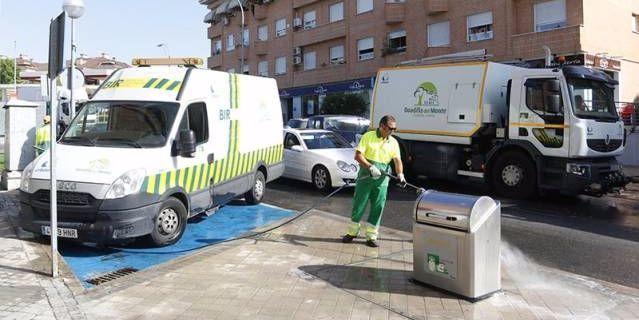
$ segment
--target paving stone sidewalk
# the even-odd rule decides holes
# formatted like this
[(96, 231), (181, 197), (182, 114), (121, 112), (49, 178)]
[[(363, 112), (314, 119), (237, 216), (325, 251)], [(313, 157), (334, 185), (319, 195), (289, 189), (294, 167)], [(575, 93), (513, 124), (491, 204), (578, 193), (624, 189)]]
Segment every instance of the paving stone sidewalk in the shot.
[[(367, 248), (361, 240), (351, 244), (342, 244), (338, 236), (345, 230), (347, 219), (325, 212), (313, 211), (295, 222), (257, 238), (237, 241), (207, 248), (196, 253), (113, 281), (89, 290), (82, 289), (71, 275), (65, 273), (65, 282), (52, 282), (33, 270), (28, 263), (43, 257), (34, 258), (29, 245), (11, 236), (12, 228), (2, 227), (2, 252), (6, 249), (15, 258), (0, 257), (0, 272), (9, 272), (0, 278), (0, 307), (5, 316), (24, 318), (38, 314), (42, 318), (85, 317), (95, 319), (639, 319), (639, 290), (538, 266), (505, 242), (502, 248), (502, 292), (475, 304), (412, 283), (412, 234), (382, 228), (379, 248)], [(18, 299), (31, 299), (29, 305), (40, 305), (43, 313), (14, 311)], [(19, 279), (12, 275), (23, 276), (12, 285), (8, 279)]]

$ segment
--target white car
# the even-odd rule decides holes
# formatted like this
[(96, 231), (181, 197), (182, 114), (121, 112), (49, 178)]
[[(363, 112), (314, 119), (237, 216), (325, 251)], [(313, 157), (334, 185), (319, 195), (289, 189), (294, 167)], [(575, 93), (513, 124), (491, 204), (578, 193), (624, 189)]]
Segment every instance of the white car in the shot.
[(302, 129), (284, 129), (284, 156), (285, 168), (283, 176), (294, 179), (310, 182), (319, 190), (327, 191), (333, 188), (342, 186), (348, 182), (354, 185), (359, 167), (354, 159), (355, 149), (343, 138), (334, 132), (326, 130)]

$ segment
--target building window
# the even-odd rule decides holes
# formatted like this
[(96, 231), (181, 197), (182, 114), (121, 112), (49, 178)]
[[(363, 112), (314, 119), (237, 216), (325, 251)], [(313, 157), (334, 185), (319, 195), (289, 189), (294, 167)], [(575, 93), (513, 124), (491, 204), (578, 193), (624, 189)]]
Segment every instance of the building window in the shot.
[(260, 61), (258, 64), (258, 75), (260, 76), (267, 77), (268, 75), (268, 61)]
[(373, 0), (357, 0), (357, 14), (359, 14), (371, 11), (374, 9)]
[(250, 38), (249, 31), (248, 29), (244, 29), (243, 32), (243, 44), (245, 47), (249, 46), (249, 40)]
[(312, 70), (316, 68), (316, 52), (306, 52), (308, 53), (304, 53), (303, 58), (304, 70)]
[(633, 21), (633, 31), (637, 33), (639, 33), (639, 16), (638, 14), (634, 14), (632, 15)]
[(344, 63), (344, 46), (342, 45), (338, 45), (340, 46), (335, 46), (330, 48), (330, 54), (329, 52), (330, 62), (332, 64), (340, 64)]
[(221, 54), (222, 50), (222, 41), (220, 40), (215, 40), (213, 43), (213, 50), (212, 55), (217, 55)]
[(245, 61), (245, 63), (242, 67), (242, 73), (246, 75), (250, 74), (250, 70), (249, 66)]
[(276, 37), (281, 37), (285, 35), (286, 35), (287, 31), (286, 24), (286, 19), (284, 18), (282, 19), (280, 19), (275, 22), (275, 31)]
[(261, 25), (263, 26), (259, 26), (257, 30), (257, 34), (258, 40), (263, 41), (267, 41), (268, 39), (268, 26), (266, 25)]
[(391, 53), (406, 52), (406, 34), (405, 30), (397, 30), (399, 31), (390, 32), (388, 35), (388, 46), (385, 53)]
[(331, 23), (343, 20), (344, 16), (343, 14), (343, 10), (344, 6), (342, 1), (338, 3), (334, 4), (329, 7), (329, 20)]
[(374, 58), (374, 38), (370, 37), (368, 38), (361, 39), (357, 41), (358, 56), (358, 60), (361, 61), (372, 59)]
[(314, 11), (309, 11), (304, 13), (303, 16), (303, 28), (306, 29), (310, 29), (315, 27), (316, 25), (316, 11), (312, 10)]
[(535, 31), (539, 32), (563, 27), (567, 25), (566, 16), (566, 7), (565, 0), (554, 0), (534, 4), (534, 13)]
[(286, 73), (286, 57), (279, 57), (275, 59), (275, 75), (281, 75)]
[(226, 51), (230, 51), (234, 50), (235, 46), (234, 40), (234, 36), (233, 34), (229, 34), (228, 36), (227, 34), (227, 40)]
[(485, 12), (478, 14), (472, 15), (467, 17), (467, 32), (468, 36), (467, 41), (469, 42), (492, 39), (493, 37), (493, 19), (492, 12)]
[(428, 40), (427, 38), (428, 47), (435, 47), (446, 46), (450, 45), (450, 24), (449, 20), (444, 22), (436, 23), (428, 25), (427, 30), (427, 34)]

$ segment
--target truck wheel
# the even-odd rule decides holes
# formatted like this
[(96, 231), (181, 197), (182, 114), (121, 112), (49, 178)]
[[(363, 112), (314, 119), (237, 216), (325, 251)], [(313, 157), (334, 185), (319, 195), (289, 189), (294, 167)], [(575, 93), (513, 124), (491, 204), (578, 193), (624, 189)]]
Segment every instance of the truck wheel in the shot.
[(320, 165), (313, 170), (312, 177), (313, 184), (316, 189), (322, 192), (326, 192), (330, 190), (332, 186), (331, 177), (329, 171), (325, 167)]
[(182, 236), (186, 227), (187, 219), (187, 211), (182, 202), (175, 198), (172, 197), (165, 200), (160, 207), (153, 220), (154, 227), (150, 237), (153, 244), (157, 246), (164, 246), (173, 244), (179, 240)]
[(253, 205), (261, 202), (264, 196), (266, 184), (266, 181), (263, 173), (258, 170), (255, 175), (254, 184), (250, 190), (245, 193), (245, 201), (248, 203)]
[(497, 159), (493, 167), (491, 176), (492, 184), (498, 194), (509, 198), (520, 199), (530, 198), (536, 194), (536, 187), (537, 183), (536, 176), (536, 172), (534, 164), (528, 157), (518, 152), (506, 152)]

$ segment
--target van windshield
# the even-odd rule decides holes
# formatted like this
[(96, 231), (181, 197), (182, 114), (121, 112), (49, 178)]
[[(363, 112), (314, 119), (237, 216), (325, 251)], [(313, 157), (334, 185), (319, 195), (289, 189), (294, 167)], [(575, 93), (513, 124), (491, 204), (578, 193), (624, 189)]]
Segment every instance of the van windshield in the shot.
[(151, 148), (164, 146), (179, 108), (178, 103), (150, 102), (119, 102), (115, 101), (109, 102), (102, 101), (98, 102), (88, 102), (74, 119), (59, 143), (90, 146), (111, 147)]

